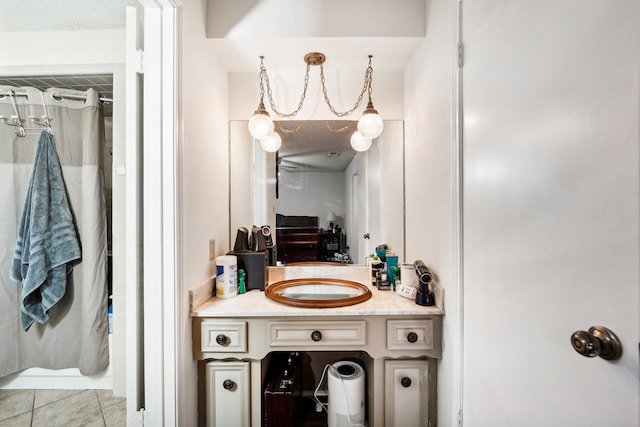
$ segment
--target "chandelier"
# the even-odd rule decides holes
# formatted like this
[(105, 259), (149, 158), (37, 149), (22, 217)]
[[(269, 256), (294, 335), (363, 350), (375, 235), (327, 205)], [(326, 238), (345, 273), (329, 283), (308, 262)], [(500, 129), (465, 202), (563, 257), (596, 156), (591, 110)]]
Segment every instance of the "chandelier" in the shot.
[(365, 94), (368, 94), (368, 103), (357, 125), (357, 129), (351, 137), (351, 145), (357, 151), (366, 151), (371, 145), (372, 140), (380, 135), (383, 129), (383, 121), (374, 107), (371, 96), (372, 90), (372, 79), (373, 69), (371, 65), (372, 54), (368, 56), (369, 62), (365, 72), (364, 83), (362, 90), (352, 108), (343, 112), (337, 111), (330, 102), (325, 84), (325, 79), (323, 65), (326, 59), (324, 54), (317, 52), (312, 52), (304, 55), (304, 60), (307, 65), (305, 74), (303, 91), (296, 109), (289, 113), (280, 112), (276, 106), (272, 95), (272, 91), (264, 62), (264, 56), (260, 56), (260, 71), (259, 76), (260, 98), (258, 107), (249, 121), (248, 127), (251, 134), (254, 138), (259, 139), (262, 147), (265, 151), (274, 152), (278, 150), (282, 143), (281, 137), (275, 129), (274, 123), (266, 109), (264, 102), (265, 88), (272, 111), (281, 118), (292, 118), (299, 112), (303, 105), (307, 92), (309, 77), (309, 72), (312, 65), (320, 65), (320, 78), (324, 99), (332, 113), (341, 118), (352, 114), (360, 105)]

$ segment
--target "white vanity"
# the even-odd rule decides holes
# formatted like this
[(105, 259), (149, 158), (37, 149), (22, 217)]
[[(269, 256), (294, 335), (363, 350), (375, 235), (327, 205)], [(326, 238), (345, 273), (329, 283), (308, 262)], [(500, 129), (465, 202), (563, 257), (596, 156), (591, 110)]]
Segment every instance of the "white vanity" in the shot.
[(423, 307), (390, 291), (379, 291), (373, 287), (371, 299), (356, 305), (333, 308), (301, 308), (278, 303), (267, 298), (264, 292), (256, 290), (228, 299), (212, 298), (192, 309), (193, 357), (199, 361), (199, 377), (200, 413), (205, 415), (207, 426), (247, 426), (258, 427), (262, 425), (263, 382), (270, 353), (296, 351), (306, 354), (312, 365), (312, 382), (303, 388), (311, 395), (324, 365), (347, 357), (359, 359), (366, 372), (366, 406), (367, 422), (370, 427), (415, 426), (436, 426), (436, 364), (441, 355), (442, 289), (435, 289), (437, 306)]

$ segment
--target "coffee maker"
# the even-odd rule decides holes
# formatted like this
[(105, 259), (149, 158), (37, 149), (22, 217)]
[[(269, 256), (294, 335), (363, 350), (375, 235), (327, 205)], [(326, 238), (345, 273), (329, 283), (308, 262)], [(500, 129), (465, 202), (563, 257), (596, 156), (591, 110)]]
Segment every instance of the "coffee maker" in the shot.
[[(267, 265), (275, 265), (275, 246), (271, 237), (270, 226), (264, 226), (260, 227), (252, 226), (251, 235), (246, 227), (240, 227), (237, 232), (236, 238), (233, 250), (227, 255), (236, 255), (238, 264), (237, 268), (244, 270), (246, 277), (245, 284), (247, 291), (254, 289), (264, 290), (267, 278)], [(274, 264), (270, 264), (272, 259)]]

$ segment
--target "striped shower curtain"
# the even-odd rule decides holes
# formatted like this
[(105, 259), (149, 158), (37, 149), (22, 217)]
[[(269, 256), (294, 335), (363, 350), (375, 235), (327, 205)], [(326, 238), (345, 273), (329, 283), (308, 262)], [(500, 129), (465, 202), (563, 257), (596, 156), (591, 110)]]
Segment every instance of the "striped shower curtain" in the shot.
[[(96, 90), (72, 91), (64, 89), (49, 89), (44, 92), (31, 88), (19, 88), (0, 85), (0, 116), (4, 116), (7, 123), (13, 123), (17, 112), (25, 131), (23, 137), (19, 127), (0, 123), (0, 265), (0, 377), (33, 367), (52, 369), (77, 368), (84, 376), (103, 372), (108, 366), (107, 270), (107, 227), (103, 169), (104, 122)], [(49, 320), (43, 324), (35, 323), (26, 331), (21, 328), (20, 315), (21, 297), (20, 284), (10, 279), (10, 267), (39, 137), (44, 127), (36, 125), (29, 117), (41, 119), (46, 113), (49, 117), (71, 209), (73, 214), (82, 251), (81, 261), (76, 265), (68, 278), (65, 295), (49, 312)], [(77, 99), (58, 97), (57, 93), (76, 95)], [(7, 95), (11, 90), (18, 95), (12, 97)]]

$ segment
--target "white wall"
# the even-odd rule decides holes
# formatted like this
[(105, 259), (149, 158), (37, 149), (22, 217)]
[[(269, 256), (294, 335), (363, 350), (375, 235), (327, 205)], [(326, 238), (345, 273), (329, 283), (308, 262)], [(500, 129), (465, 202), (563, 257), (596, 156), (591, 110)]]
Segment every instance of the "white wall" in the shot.
[(347, 167), (344, 173), (344, 190), (346, 199), (344, 221), (344, 228), (348, 231), (346, 244), (349, 248), (349, 253), (354, 263), (359, 263), (364, 257), (360, 256), (358, 244), (358, 240), (361, 233), (356, 224), (357, 206), (354, 206), (354, 184), (353, 186), (354, 175), (359, 175), (361, 166), (360, 163), (364, 163), (362, 160), (362, 153), (358, 153)]
[(5, 32), (0, 31), (0, 40), (6, 41), (0, 60), (0, 66), (40, 66), (39, 73), (48, 73), (43, 66), (75, 64), (79, 65), (90, 64), (101, 64), (124, 63), (124, 45), (125, 35), (124, 30), (110, 30), (73, 31)]
[(179, 108), (179, 139), (181, 147), (180, 175), (178, 181), (180, 195), (180, 247), (182, 255), (180, 277), (177, 293), (179, 299), (178, 334), (178, 366), (179, 426), (196, 426), (197, 414), (197, 382), (196, 363), (192, 360), (191, 343), (191, 324), (189, 316), (188, 289), (204, 282), (211, 275), (211, 264), (209, 258), (209, 239), (216, 239), (216, 256), (228, 252), (229, 226), (229, 160), (228, 145), (229, 111), (228, 77), (215, 55), (212, 43), (205, 35), (206, 0), (184, 0), (182, 8), (182, 29), (181, 52), (179, 75), (181, 98)]
[[(344, 172), (299, 172), (293, 173), (280, 168), (279, 197), (276, 201), (276, 212), (285, 215), (318, 216), (318, 226), (324, 228), (328, 227), (327, 216), (332, 212), (341, 217), (345, 217), (345, 203)], [(339, 226), (344, 227), (344, 222)]]
[(370, 157), (367, 167), (367, 178), (369, 205), (370, 228), (372, 233), (377, 226), (377, 241), (372, 238), (370, 242), (374, 247), (382, 243), (387, 244), (394, 253), (399, 256), (400, 263), (405, 260), (405, 239), (406, 231), (404, 227), (405, 209), (404, 211), (405, 195), (402, 190), (404, 183), (404, 123), (400, 121), (385, 121), (385, 128), (367, 153)]
[[(422, 36), (424, 29), (424, 0), (403, 0), (402, 8), (395, 2), (384, 0), (350, 0), (348, 6), (342, 0), (306, 0), (302, 3), (298, 0), (265, 0), (258, 2), (230, 2), (226, 0), (210, 0), (209, 4), (208, 19), (212, 27), (208, 34), (212, 37), (242, 38), (255, 36), (256, 28), (260, 28), (261, 34), (265, 37), (355, 37), (361, 36), (384, 37)], [(366, 14), (366, 19), (353, 19), (362, 14)]]
[(427, 3), (427, 31), (425, 40), (405, 71), (405, 133), (406, 225), (406, 259), (409, 263), (421, 258), (431, 268), (445, 292), (445, 315), (443, 325), (443, 358), (439, 361), (438, 380), (438, 426), (457, 426), (457, 413), (459, 409), (458, 385), (456, 376), (459, 360), (459, 285), (455, 269), (454, 204), (452, 157), (454, 140), (453, 128), (454, 24), (455, 0), (432, 0)]

